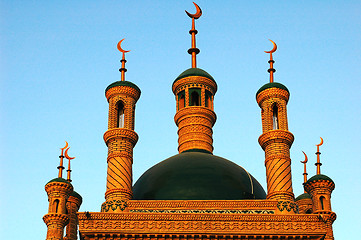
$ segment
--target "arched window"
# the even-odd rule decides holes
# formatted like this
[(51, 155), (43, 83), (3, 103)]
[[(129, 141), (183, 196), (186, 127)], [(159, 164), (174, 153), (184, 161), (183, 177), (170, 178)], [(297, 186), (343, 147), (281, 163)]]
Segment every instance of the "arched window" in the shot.
[(185, 107), (185, 95), (183, 90), (182, 92), (178, 94), (178, 109), (181, 109)]
[(54, 209), (55, 213), (58, 213), (59, 204), (59, 200), (57, 199), (53, 201), (55, 202), (53, 203), (54, 205)]
[(321, 196), (320, 199), (321, 210), (324, 210), (324, 203), (325, 197)]
[(306, 212), (306, 214), (311, 214), (312, 213), (312, 209), (308, 209)]
[(190, 105), (193, 106), (200, 106), (200, 97), (197, 91), (193, 91), (191, 94), (191, 98)]
[(124, 106), (122, 102), (119, 102), (117, 108), (117, 127), (119, 128), (123, 128), (124, 126)]
[(272, 111), (273, 113), (273, 130), (275, 130), (279, 129), (278, 113), (278, 108), (276, 104), (273, 107)]

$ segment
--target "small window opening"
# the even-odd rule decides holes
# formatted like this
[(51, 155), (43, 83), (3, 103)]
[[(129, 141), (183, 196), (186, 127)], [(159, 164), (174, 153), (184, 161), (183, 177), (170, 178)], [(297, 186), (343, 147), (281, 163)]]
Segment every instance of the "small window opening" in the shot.
[(124, 106), (122, 102), (119, 102), (118, 105), (118, 115), (117, 113), (118, 117), (117, 126), (119, 128), (123, 128), (124, 126)]
[(205, 101), (205, 107), (211, 107), (212, 105), (211, 97), (211, 93), (207, 91), (206, 90)]
[(194, 106), (200, 106), (199, 95), (197, 91), (193, 91), (191, 95), (191, 104), (189, 105)]
[(59, 200), (57, 199), (55, 200), (54, 201), (54, 205), (55, 209), (54, 209), (56, 214), (57, 212), (58, 214)]
[(273, 107), (273, 130), (275, 130), (279, 129), (278, 114), (278, 108), (275, 104)]
[(325, 197), (321, 196), (320, 198), (321, 210), (324, 210), (324, 203)]
[(306, 214), (311, 214), (312, 213), (312, 209), (308, 209), (306, 212)]
[(181, 109), (185, 107), (185, 99), (184, 92), (183, 92), (179, 94), (178, 97), (178, 109)]

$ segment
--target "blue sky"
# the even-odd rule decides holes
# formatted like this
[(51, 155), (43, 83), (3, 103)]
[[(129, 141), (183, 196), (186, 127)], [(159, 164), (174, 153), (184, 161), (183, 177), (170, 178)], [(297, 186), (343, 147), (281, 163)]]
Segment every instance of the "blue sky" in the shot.
[[(181, 72), (190, 67), (190, 57), (186, 52), (190, 45), (191, 21), (183, 11), (196, 12), (191, 1), (2, 1), (0, 3), (0, 124), (1, 148), (0, 177), (2, 194), (0, 208), (1, 214), (0, 235), (2, 239), (37, 239), (46, 237), (46, 227), (41, 218), (47, 213), (48, 202), (44, 187), (47, 181), (57, 176), (58, 157), (66, 139), (70, 145), (69, 155), (77, 157), (72, 162), (74, 188), (85, 198), (80, 211), (99, 211), (104, 198), (106, 177), (106, 158), (107, 150), (102, 137), (107, 128), (107, 103), (103, 91), (111, 83), (120, 79), (119, 70), (121, 55), (116, 48), (117, 41), (125, 37), (122, 48), (132, 51), (127, 54), (126, 79), (138, 85), (142, 92), (136, 111), (136, 130), (140, 138), (134, 150), (134, 182), (151, 166), (177, 153), (177, 129), (174, 123), (175, 102), (171, 87), (172, 82)], [(266, 188), (264, 154), (257, 141), (261, 131), (260, 110), (255, 100), (255, 92), (270, 79), (267, 72), (269, 55), (262, 52), (272, 48), (271, 39), (277, 43), (278, 49), (274, 56), (275, 80), (287, 86), (291, 94), (288, 106), (289, 130), (296, 136), (291, 150), (293, 185), (296, 197), (302, 193), (303, 150), (309, 155), (308, 173), (310, 177), (315, 174), (316, 148), (320, 137), (324, 137), (324, 144), (321, 148), (321, 172), (332, 178), (337, 185), (332, 195), (332, 208), (337, 214), (334, 230), (336, 239), (356, 239), (361, 221), (356, 209), (361, 195), (360, 122), (361, 30), (361, 1), (211, 1), (199, 0), (198, 5), (203, 9), (203, 16), (197, 22), (197, 46), (201, 51), (197, 58), (199, 67), (210, 73), (217, 81), (218, 91), (215, 97), (215, 110), (218, 119), (214, 127), (214, 154), (228, 159), (244, 167)]]

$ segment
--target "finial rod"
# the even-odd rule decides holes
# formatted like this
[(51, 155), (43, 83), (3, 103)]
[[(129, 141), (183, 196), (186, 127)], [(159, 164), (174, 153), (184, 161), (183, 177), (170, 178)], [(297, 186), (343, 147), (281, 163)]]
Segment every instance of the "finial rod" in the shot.
[[(305, 160), (303, 161), (299, 161), (304, 164), (304, 174), (303, 172), (304, 179), (304, 183), (308, 182), (307, 181), (307, 176), (308, 174), (306, 168), (306, 163), (308, 162), (308, 158), (305, 152), (302, 151), (305, 157)], [(305, 193), (306, 193), (305, 189), (304, 192)]]
[(71, 171), (70, 160), (74, 159), (76, 157), (69, 157), (68, 152), (68, 151), (70, 148), (70, 147), (66, 149), (65, 152), (65, 156), (68, 160), (68, 164), (67, 175), (67, 181), (71, 182), (72, 181), (71, 178)]
[(273, 49), (269, 51), (263, 51), (266, 53), (270, 53), (270, 60), (268, 62), (270, 65), (270, 69), (269, 67), (268, 71), (270, 74), (270, 83), (274, 82), (274, 77), (273, 75), (275, 71), (276, 73), (276, 71), (273, 67), (274, 60), (273, 59), (272, 53), (273, 53), (277, 50), (277, 46), (275, 42), (270, 39), (269, 39), (273, 44)]
[(317, 156), (317, 162), (315, 164), (317, 168), (316, 173), (317, 174), (321, 174), (321, 172), (320, 168), (322, 164), (320, 161), (320, 156), (321, 154), (319, 148), (323, 143), (323, 138), (321, 137), (320, 136), (321, 142), (315, 146), (317, 146), (317, 152), (315, 153)]
[(127, 51), (122, 49), (121, 46), (121, 44), (124, 39), (123, 39), (118, 42), (117, 47), (120, 52), (122, 52), (122, 60), (119, 61), (122, 63), (121, 69), (120, 67), (119, 71), (121, 72), (121, 81), (125, 81), (125, 72), (128, 70), (125, 68), (125, 64), (127, 61), (125, 59), (125, 53), (130, 52), (130, 50)]
[(59, 169), (58, 178), (62, 178), (63, 169), (64, 169), (63, 163), (64, 155), (64, 150), (68, 147), (68, 143), (69, 142), (65, 141), (66, 144), (65, 147), (59, 149), (61, 149), (61, 155), (59, 156), (60, 160), (60, 163), (58, 167), (57, 168)]
[(199, 6), (195, 3), (193, 2), (194, 6), (195, 4), (196, 10), (197, 10), (195, 14), (190, 14), (189, 12), (185, 11), (190, 18), (192, 18), (192, 28), (189, 32), (191, 35), (191, 47), (192, 48), (188, 49), (188, 53), (192, 56), (192, 68), (196, 68), (197, 67), (196, 56), (200, 51), (196, 46), (196, 39), (195, 35), (199, 32), (195, 29), (195, 19), (197, 19), (202, 15), (202, 11)]

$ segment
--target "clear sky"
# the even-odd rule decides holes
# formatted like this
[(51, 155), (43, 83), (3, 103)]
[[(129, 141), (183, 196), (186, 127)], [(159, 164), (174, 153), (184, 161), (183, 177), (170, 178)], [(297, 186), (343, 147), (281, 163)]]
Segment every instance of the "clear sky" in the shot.
[[(170, 85), (180, 73), (190, 67), (190, 57), (187, 53), (190, 43), (191, 20), (183, 10), (195, 13), (192, 1), (2, 1), (0, 3), (0, 102), (1, 170), (0, 239), (46, 239), (46, 226), (41, 218), (47, 213), (48, 203), (44, 185), (57, 175), (58, 157), (66, 139), (70, 145), (69, 155), (77, 157), (72, 162), (73, 186), (84, 198), (80, 211), (99, 211), (104, 198), (106, 178), (106, 163), (107, 149), (102, 138), (107, 128), (108, 105), (104, 95), (105, 88), (111, 83), (120, 79), (119, 70), (121, 55), (116, 48), (117, 41), (125, 37), (122, 48), (132, 51), (127, 54), (126, 79), (138, 85), (142, 92), (136, 111), (136, 130), (140, 138), (134, 150), (134, 182), (151, 166), (177, 153), (177, 129), (174, 123), (175, 101)], [(218, 118), (214, 128), (214, 154), (231, 160), (248, 170), (266, 188), (264, 154), (257, 140), (261, 132), (260, 110), (255, 100), (255, 92), (270, 79), (267, 72), (269, 55), (262, 52), (272, 48), (271, 39), (277, 43), (278, 49), (274, 56), (275, 80), (287, 86), (291, 94), (288, 106), (289, 130), (296, 136), (291, 151), (293, 184), (295, 196), (302, 194), (303, 150), (309, 155), (308, 173), (310, 177), (315, 174), (316, 146), (323, 136), (324, 144), (321, 148), (321, 172), (332, 178), (337, 185), (332, 195), (332, 207), (338, 216), (333, 228), (337, 239), (358, 239), (361, 220), (358, 212), (361, 196), (360, 122), (361, 70), (361, 1), (212, 1), (198, 0), (198, 5), (203, 9), (203, 16), (197, 22), (197, 46), (201, 51), (198, 57), (198, 66), (211, 74), (218, 83), (218, 91), (215, 97), (215, 111)]]

